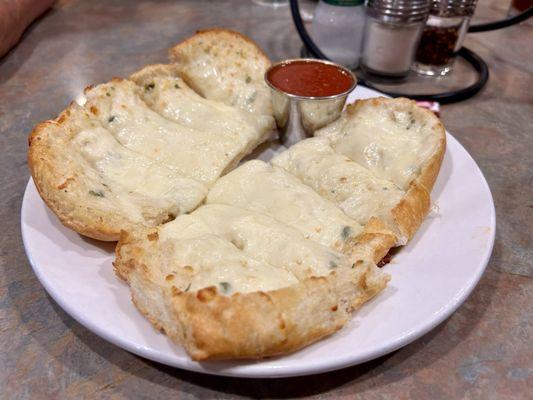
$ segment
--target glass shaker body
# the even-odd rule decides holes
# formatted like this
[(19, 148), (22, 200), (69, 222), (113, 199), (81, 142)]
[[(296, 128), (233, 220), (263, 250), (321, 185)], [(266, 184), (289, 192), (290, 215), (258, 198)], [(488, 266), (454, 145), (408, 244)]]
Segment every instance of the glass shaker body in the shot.
[(429, 9), (429, 0), (368, 0), (366, 4), (367, 19), (365, 29), (361, 62), (361, 68), (364, 74), (371, 80), (401, 80), (408, 76)]
[(365, 19), (364, 0), (346, 0), (342, 1), (328, 0), (320, 0), (315, 10), (311, 31), (314, 41), (327, 57), (335, 62), (352, 69), (356, 68), (359, 64)]
[(476, 3), (476, 0), (433, 0), (426, 26), (423, 31), (419, 46), (416, 53), (415, 60), (412, 69), (419, 74), (431, 76), (444, 76), (452, 70), (456, 54), (461, 47), (468, 29), (470, 18), (474, 11)]
[(423, 22), (403, 23), (384, 22), (378, 19), (368, 16), (365, 31), (361, 64), (361, 68), (366, 76), (377, 78), (391, 78), (400, 79), (405, 78), (408, 74), (414, 58), (417, 46), (423, 27)]

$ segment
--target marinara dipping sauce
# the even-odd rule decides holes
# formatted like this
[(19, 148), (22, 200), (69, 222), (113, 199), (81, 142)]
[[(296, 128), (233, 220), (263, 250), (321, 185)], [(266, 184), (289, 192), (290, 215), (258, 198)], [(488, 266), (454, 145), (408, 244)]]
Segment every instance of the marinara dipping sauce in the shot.
[(275, 88), (288, 94), (303, 97), (328, 97), (343, 94), (351, 90), (355, 85), (355, 80), (353, 74), (342, 67), (329, 63), (312, 60), (292, 60), (273, 66), (267, 73), (267, 81)]

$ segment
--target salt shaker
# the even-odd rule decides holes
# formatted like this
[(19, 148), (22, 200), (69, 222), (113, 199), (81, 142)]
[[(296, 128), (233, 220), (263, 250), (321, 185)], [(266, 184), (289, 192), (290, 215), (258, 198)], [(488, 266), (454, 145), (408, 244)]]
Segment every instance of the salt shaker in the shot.
[(361, 69), (368, 78), (404, 79), (409, 72), (429, 10), (429, 0), (368, 0), (366, 7), (367, 17), (365, 29), (361, 65)]
[(461, 48), (465, 34), (468, 30), (469, 22), (475, 10), (477, 0), (431, 0), (428, 20), (422, 34), (420, 43), (415, 58), (415, 62), (412, 69), (419, 74), (433, 76), (446, 75), (452, 68), (456, 52)]

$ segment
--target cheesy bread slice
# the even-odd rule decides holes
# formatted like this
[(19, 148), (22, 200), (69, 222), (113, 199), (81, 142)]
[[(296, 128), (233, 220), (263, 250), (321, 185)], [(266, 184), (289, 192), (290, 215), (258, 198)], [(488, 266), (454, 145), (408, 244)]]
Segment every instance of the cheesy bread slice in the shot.
[(275, 131), (275, 121), (271, 115), (256, 114), (239, 108), (227, 105), (219, 101), (210, 100), (203, 97), (190, 88), (180, 76), (176, 65), (155, 65), (147, 66), (130, 77), (141, 88), (140, 95), (145, 103), (152, 109), (167, 119), (189, 128), (204, 132), (208, 132), (218, 137), (226, 137), (242, 144), (238, 155), (226, 170), (232, 169), (240, 160), (268, 138)]
[(270, 216), (241, 208), (220, 204), (208, 204), (197, 209), (191, 215), (209, 227), (212, 233), (224, 238), (232, 243), (242, 251), (257, 259), (288, 270), (296, 277), (301, 280), (311, 276), (324, 276), (339, 268), (348, 269), (353, 266), (353, 262), (343, 255), (313, 241), (305, 239), (299, 231), (274, 219)]
[(377, 262), (383, 257), (395, 241), (393, 233), (388, 230), (378, 220), (373, 220), (364, 227), (349, 217), (333, 203), (320, 195), (293, 175), (280, 168), (273, 166), (259, 160), (251, 160), (219, 179), (209, 192), (206, 200), (206, 204), (226, 204), (266, 214), (299, 231), (305, 238), (313, 240), (329, 248), (356, 258), (363, 254)]
[(156, 228), (125, 233), (117, 247), (116, 272), (130, 284), (134, 302), (139, 309), (157, 328), (162, 329), (175, 342), (183, 345), (193, 359), (255, 358), (290, 352), (311, 343), (340, 329), (348, 320), (350, 313), (385, 287), (389, 278), (372, 263), (361, 258), (354, 263), (346, 257), (304, 237), (297, 231), (266, 215), (230, 206), (217, 204), (202, 206), (189, 215), (181, 215), (176, 220)]
[[(108, 83), (91, 88), (86, 92), (87, 102), (85, 106), (116, 138), (124, 147), (164, 164), (185, 177), (196, 180), (209, 186), (220, 176), (227, 166), (238, 162), (249, 150), (250, 145), (256, 144), (255, 132), (259, 138), (264, 136), (262, 132), (220, 130), (220, 131), (196, 129), (178, 123), (164, 117), (149, 107), (141, 98), (141, 92), (146, 90), (127, 80), (116, 79)], [(180, 97), (180, 93), (174, 95)]]
[(294, 145), (274, 158), (271, 162), (274, 166), (280, 167), (299, 178), (302, 182), (311, 187), (319, 194), (339, 206), (347, 215), (355, 220), (361, 225), (365, 225), (371, 217), (377, 217), (384, 220), (390, 220), (390, 211), (401, 199), (404, 193), (390, 181), (376, 177), (370, 171), (343, 155), (336, 153), (331, 146), (328, 139), (318, 137), (304, 140)]
[[(201, 75), (188, 74), (186, 83), (181, 78), (179, 67), (172, 65), (148, 67), (132, 76), (132, 80), (118, 79), (86, 89), (87, 101), (83, 107), (71, 107), (54, 120), (39, 125), (31, 134), (28, 156), (32, 176), (41, 196), (65, 225), (84, 235), (101, 240), (117, 241), (121, 230), (130, 230), (134, 225), (154, 226), (173, 219), (176, 215), (190, 211), (202, 202), (207, 190), (220, 175), (232, 169), (245, 156), (268, 137), (274, 124), (269, 108), (258, 105), (269, 103), (269, 94), (258, 94), (262, 90), (257, 77), (265, 72), (268, 61), (254, 45), (257, 66), (251, 58), (244, 64), (220, 65), (220, 53), (203, 54), (201, 63), (212, 66), (217, 76), (231, 92), (236, 101), (226, 102), (195, 92), (194, 88), (202, 86)], [(216, 31), (209, 34), (217, 36), (220, 46), (229, 48), (244, 45), (251, 52), (250, 42), (237, 35), (223, 31)], [(243, 89), (245, 98), (253, 86), (258, 88), (256, 107), (244, 107), (238, 92)], [(254, 82), (241, 87), (236, 84), (236, 75), (245, 76), (254, 76)], [(97, 128), (86, 129), (77, 125), (80, 119), (86, 119)]]
[[(332, 199), (333, 191), (343, 193), (334, 200), (347, 214), (354, 217), (359, 214), (369, 216), (374, 215), (383, 220), (398, 236), (397, 245), (405, 244), (413, 236), (428, 213), (431, 205), (430, 192), (440, 169), (446, 146), (444, 126), (433, 113), (416, 105), (414, 101), (402, 98), (393, 99), (374, 98), (366, 100), (360, 100), (350, 105), (337, 121), (316, 132), (315, 137), (329, 140), (329, 147), (322, 141), (301, 144), (310, 151), (307, 156), (300, 153), (300, 147), (279, 158), (277, 162), (292, 170), (302, 179)], [(309, 163), (316, 162), (324, 153), (328, 153), (320, 162), (327, 171), (326, 176), (318, 177)], [(362, 203), (358, 201), (362, 194), (367, 197)], [(312, 169), (304, 172), (305, 167), (300, 162)], [(349, 192), (353, 189), (353, 197)]]
[(239, 33), (223, 29), (210, 29), (198, 32), (193, 36), (174, 47), (170, 51), (170, 57), (177, 67), (181, 76), (194, 90), (207, 99), (216, 100), (257, 114), (272, 115), (272, 110), (270, 90), (264, 80), (264, 75), (270, 64), (269, 59), (253, 41)]
[(131, 229), (136, 225), (155, 226), (170, 220), (180, 213), (191, 211), (205, 198), (208, 188), (199, 182), (182, 176), (161, 163), (125, 148), (116, 139), (91, 113), (76, 104), (72, 104), (57, 120), (44, 122), (36, 128), (30, 138), (29, 164), (36, 187), (47, 204), (58, 216), (63, 224), (87, 236), (102, 240), (117, 240), (121, 229)]
[[(402, 245), (406, 243), (410, 234), (404, 226), (402, 216), (409, 212), (412, 216), (416, 212), (408, 202), (404, 200), (406, 193), (390, 181), (377, 177), (368, 170), (345, 156), (335, 152), (326, 138), (317, 137), (304, 140), (296, 144), (277, 156), (271, 161), (273, 165), (280, 167), (296, 176), (322, 196), (336, 204), (345, 214), (364, 226), (375, 216), (397, 235), (396, 245)], [(419, 195), (417, 206), (429, 209), (429, 196), (424, 192)]]
[(332, 249), (340, 251), (362, 232), (363, 227), (355, 221), (351, 219), (332, 203), (319, 195), (308, 186), (302, 183), (299, 179), (280, 168), (272, 166), (260, 160), (251, 160), (219, 179), (210, 191), (206, 199), (206, 204), (226, 204), (255, 211), (266, 214), (296, 229), (305, 237), (316, 241)]
[(360, 100), (348, 106), (338, 120), (316, 132), (315, 136), (328, 138), (332, 147), (337, 153), (342, 154), (366, 168), (378, 177), (391, 181), (402, 190), (407, 190), (412, 181), (416, 179), (428, 189), (431, 189), (438, 173), (445, 149), (445, 131), (441, 122), (431, 111), (417, 106), (414, 101), (403, 98), (390, 99), (381, 97), (367, 100)]

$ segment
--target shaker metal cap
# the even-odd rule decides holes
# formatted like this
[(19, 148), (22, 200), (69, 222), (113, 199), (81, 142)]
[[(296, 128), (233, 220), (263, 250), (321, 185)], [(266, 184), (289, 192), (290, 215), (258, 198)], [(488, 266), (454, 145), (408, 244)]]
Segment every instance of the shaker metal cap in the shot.
[(428, 15), (430, 7), (430, 0), (368, 0), (366, 7), (375, 17), (384, 17), (391, 20), (399, 22), (415, 22), (424, 20)]
[(430, 0), (430, 14), (434, 15), (447, 17), (460, 16), (471, 16), (474, 12), (477, 4), (477, 0)]

